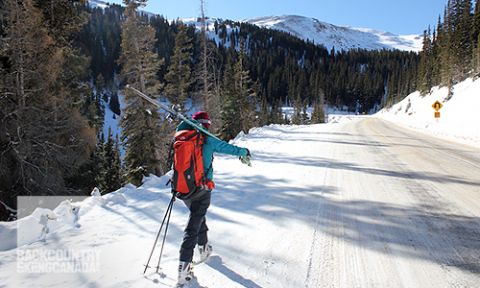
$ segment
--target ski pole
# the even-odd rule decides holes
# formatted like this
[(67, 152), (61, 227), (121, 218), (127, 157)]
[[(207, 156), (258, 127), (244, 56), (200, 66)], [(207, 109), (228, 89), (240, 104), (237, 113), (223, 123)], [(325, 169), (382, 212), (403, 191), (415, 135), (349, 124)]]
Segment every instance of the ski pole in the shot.
[(170, 202), (168, 206), (161, 224), (160, 228), (158, 232), (154, 243), (151, 251), (149, 257), (145, 266), (145, 269), (143, 273), (144, 275), (148, 267), (150, 266), (148, 266), (154, 251), (156, 246), (156, 244), (160, 235), (166, 218), (167, 218), (167, 213), (168, 215), (170, 210), (171, 211), (173, 204), (173, 203), (175, 200), (175, 194), (173, 194)]
[[(162, 257), (164, 245), (166, 238), (168, 230), (172, 209), (173, 203), (170, 207), (170, 211), (169, 211), (167, 220), (165, 229), (162, 243), (159, 257), (156, 269), (156, 273), (158, 273), (159, 270)], [(174, 193), (173, 195), (175, 195)], [(174, 199), (173, 197), (172, 199)]]

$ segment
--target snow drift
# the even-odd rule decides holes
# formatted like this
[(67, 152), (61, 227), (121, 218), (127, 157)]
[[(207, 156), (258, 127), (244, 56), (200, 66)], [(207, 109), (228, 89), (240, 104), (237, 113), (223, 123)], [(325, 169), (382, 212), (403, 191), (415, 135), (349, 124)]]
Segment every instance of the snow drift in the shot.
[[(480, 146), (480, 79), (474, 80), (470, 78), (453, 86), (453, 94), (449, 99), (447, 87), (436, 87), (432, 88), (430, 94), (422, 95), (417, 91), (408, 95), (405, 99), (389, 108), (384, 109), (377, 113), (375, 116), (425, 132), (438, 136), (465, 143)], [(440, 118), (437, 119), (433, 116), (435, 111), (432, 106), (438, 100), (443, 106), (440, 110)]]

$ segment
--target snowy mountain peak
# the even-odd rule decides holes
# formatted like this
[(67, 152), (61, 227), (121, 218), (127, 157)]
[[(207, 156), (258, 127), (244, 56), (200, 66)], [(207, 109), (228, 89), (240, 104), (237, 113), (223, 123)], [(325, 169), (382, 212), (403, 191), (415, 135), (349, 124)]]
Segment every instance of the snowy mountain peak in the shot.
[[(334, 47), (336, 51), (344, 50), (357, 49), (377, 50), (386, 49), (391, 50), (395, 49), (399, 50), (419, 52), (422, 47), (422, 39), (421, 35), (398, 35), (388, 32), (367, 28), (362, 28), (338, 26), (317, 20), (318, 19), (295, 15), (284, 15), (280, 16), (268, 16), (242, 20), (239, 22), (244, 22), (266, 28), (287, 32), (294, 36), (304, 40), (308, 40), (316, 44), (325, 46), (329, 51)], [(105, 8), (110, 4), (101, 0), (88, 0), (91, 7)], [(195, 25), (199, 30), (202, 24), (198, 22), (198, 18), (185, 18), (180, 20), (188, 25)], [(218, 18), (211, 18), (207, 20), (208, 31), (214, 30), (214, 21), (223, 21)], [(153, 16), (154, 14), (143, 11), (141, 12)]]
[(421, 50), (422, 42), (421, 35), (396, 35), (392, 33), (366, 28), (344, 27), (335, 25), (320, 21), (318, 19), (295, 15), (278, 16), (262, 17), (244, 20), (242, 21), (262, 27), (283, 31), (291, 34), (302, 39), (311, 41), (324, 46), (328, 49), (335, 47), (336, 50), (347, 50), (360, 48), (369, 50), (394, 49), (417, 52)]
[(109, 3), (104, 1), (98, 0), (88, 0), (88, 3), (91, 7), (96, 8), (101, 8), (103, 9), (109, 6), (111, 4)]

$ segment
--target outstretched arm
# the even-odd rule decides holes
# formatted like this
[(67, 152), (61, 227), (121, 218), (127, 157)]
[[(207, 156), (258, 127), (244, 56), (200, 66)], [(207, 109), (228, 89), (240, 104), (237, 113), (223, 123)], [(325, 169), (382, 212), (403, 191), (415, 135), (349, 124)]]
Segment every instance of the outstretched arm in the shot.
[(211, 141), (211, 143), (213, 147), (215, 152), (232, 155), (237, 156), (245, 156), (248, 154), (248, 150), (246, 148), (242, 148), (214, 138), (209, 136), (208, 141)]

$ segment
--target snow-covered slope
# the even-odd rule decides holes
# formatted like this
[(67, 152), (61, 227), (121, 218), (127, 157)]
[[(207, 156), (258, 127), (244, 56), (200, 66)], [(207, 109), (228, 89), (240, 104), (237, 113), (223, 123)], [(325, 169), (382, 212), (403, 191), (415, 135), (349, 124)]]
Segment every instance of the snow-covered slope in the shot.
[(100, 8), (104, 9), (110, 5), (108, 2), (100, 0), (88, 0), (88, 3), (91, 7), (96, 8)]
[[(469, 78), (453, 87), (453, 96), (447, 100), (448, 92), (447, 88), (434, 87), (428, 95), (422, 95), (418, 92), (414, 92), (398, 103), (390, 108), (382, 110), (375, 115), (378, 117), (419, 130), (439, 136), (462, 142), (480, 146), (480, 114), (479, 110), (480, 104), (480, 78), (474, 81)], [(438, 100), (443, 106), (440, 110), (440, 118), (437, 119), (433, 116), (435, 111), (432, 106)]]
[(299, 38), (323, 45), (328, 49), (335, 47), (336, 50), (346, 50), (359, 48), (371, 50), (388, 49), (394, 49), (412, 51), (421, 51), (421, 37), (418, 35), (396, 35), (391, 33), (365, 28), (343, 27), (323, 22), (313, 18), (291, 15), (284, 16), (277, 16), (265, 17), (243, 20), (244, 21), (259, 26), (287, 32)]
[[(381, 143), (382, 135), (393, 133), (385, 122), (368, 116), (338, 116), (329, 123), (306, 126), (274, 125), (252, 129), (248, 135), (241, 134), (233, 141), (236, 145), (250, 148), (254, 158), (252, 167), (244, 166), (235, 157), (218, 155), (214, 163), (216, 187), (208, 213), (209, 238), (214, 247), (214, 253), (208, 262), (194, 268), (196, 277), (189, 288), (210, 287), (234, 288), (321, 287), (474, 287), (479, 280), (478, 222), (479, 200), (471, 190), (478, 188), (474, 167), (467, 166), (472, 175), (444, 175), (448, 165), (439, 165), (441, 171), (429, 172), (409, 167), (391, 153), (407, 150), (408, 156), (419, 158), (412, 150), (419, 149), (413, 137), (387, 137), (388, 143)], [(146, 177), (141, 187), (128, 185), (115, 192), (102, 196), (97, 193), (81, 202), (64, 202), (55, 210), (38, 209), (30, 216), (11, 223), (0, 222), (0, 262), (0, 287), (12, 288), (21, 287), (55, 288), (72, 287), (173, 287), (177, 274), (178, 252), (188, 214), (186, 207), (178, 200), (174, 205), (159, 274), (152, 268), (142, 274), (171, 195), (166, 184), (168, 177)], [(436, 184), (450, 192), (452, 187), (458, 190), (445, 196), (444, 190), (434, 190), (432, 203), (428, 194)], [(17, 232), (24, 236), (16, 249), (12, 239)], [(157, 267), (159, 251), (158, 247), (150, 264)], [(380, 132), (367, 129), (376, 123), (376, 128), (387, 127)], [(472, 164), (459, 160), (457, 165), (475, 165), (474, 159)], [(442, 157), (438, 155), (422, 164)], [(448, 151), (437, 147), (436, 152)], [(464, 152), (474, 154), (476, 150)]]
[[(0, 250), (0, 286), (5, 287), (25, 287), (34, 281), (36, 287), (173, 287), (177, 273), (178, 251), (184, 225), (188, 217), (187, 209), (180, 200), (176, 202), (173, 211), (161, 267), (162, 274), (155, 274), (151, 268), (144, 277), (142, 273), (161, 221), (171, 196), (166, 184), (168, 177), (152, 177), (144, 179), (144, 184), (139, 188), (129, 185), (115, 192), (101, 197), (96, 193), (82, 202), (62, 204), (68, 208), (74, 207), (76, 212), (62, 216), (51, 210), (38, 210), (27, 218), (28, 222), (17, 229), (30, 231), (29, 238), (20, 243), (20, 247), (13, 250), (11, 245)], [(280, 207), (299, 197), (311, 197), (322, 193), (314, 183), (315, 179), (296, 169), (291, 172), (292, 179), (287, 181), (280, 176), (287, 169), (295, 168), (295, 163), (278, 164), (279, 157), (284, 151), (285, 145), (275, 145), (285, 131), (292, 131), (285, 142), (295, 157), (295, 153), (305, 153), (305, 149), (295, 150), (297, 132), (309, 134), (319, 128), (329, 130), (329, 125), (302, 126), (300, 131), (294, 126), (273, 126), (253, 129), (249, 135), (240, 135), (234, 140), (235, 144), (253, 149), (257, 161), (252, 168), (244, 165), (234, 157), (218, 155), (215, 159), (216, 182), (218, 187), (214, 193), (208, 215), (211, 241), (214, 245), (214, 254), (207, 264), (194, 267), (199, 282), (210, 287), (302, 287), (308, 262), (303, 261), (310, 251), (298, 243), (313, 236), (308, 220), (316, 211), (315, 205), (304, 210), (305, 215), (292, 213), (288, 207)], [(15, 234), (17, 222), (0, 223), (0, 242)], [(287, 233), (290, 239), (273, 248), (271, 240)], [(76, 268), (80, 269), (75, 273), (51, 273)], [(155, 267), (157, 263), (159, 248), (150, 264)], [(316, 149), (313, 143), (305, 142), (307, 149)], [(284, 251), (289, 251), (290, 260), (286, 261)], [(44, 257), (44, 252), (55, 254), (50, 257)], [(322, 171), (325, 167), (307, 168)], [(50, 233), (45, 233), (43, 227), (50, 228)], [(47, 224), (38, 224), (43, 217)], [(279, 189), (286, 193), (276, 196)], [(294, 270), (294, 274), (281, 272)], [(189, 287), (204, 287), (199, 285)]]

